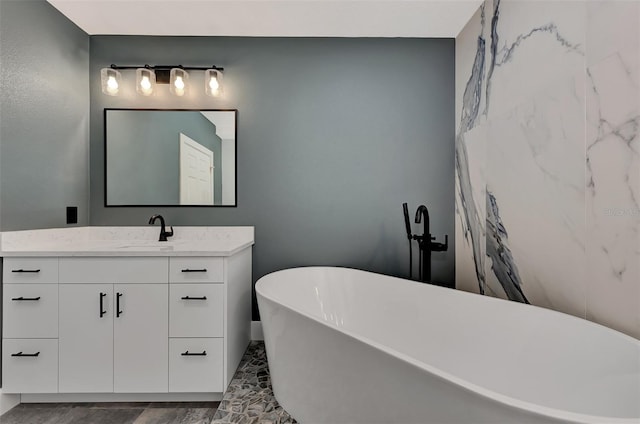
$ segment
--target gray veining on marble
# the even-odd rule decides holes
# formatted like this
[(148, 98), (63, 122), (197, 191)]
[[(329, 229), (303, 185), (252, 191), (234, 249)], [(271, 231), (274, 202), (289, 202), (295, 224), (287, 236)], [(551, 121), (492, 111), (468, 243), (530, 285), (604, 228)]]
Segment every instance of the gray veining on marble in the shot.
[[(491, 92), (491, 80), (495, 68), (510, 60), (512, 54), (524, 38), (520, 37), (509, 46), (501, 49), (502, 59), (497, 58), (498, 33), (497, 29), (499, 20), (500, 0), (495, 0), (490, 30), (491, 42), (489, 68), (485, 83), (485, 40), (483, 34), (485, 30), (485, 5), (481, 5), (481, 32), (478, 38), (476, 54), (470, 77), (466, 84), (462, 107), (462, 120), (459, 127), (456, 145), (456, 168), (463, 214), (465, 218), (465, 238), (470, 238), (480, 294), (484, 294), (486, 289), (485, 284), (486, 279), (482, 251), (480, 243), (485, 241), (487, 254), (491, 255), (493, 270), (509, 299), (528, 303), (522, 292), (517, 267), (510, 254), (503, 255), (502, 252), (509, 252), (509, 248), (502, 244), (507, 234), (498, 214), (498, 207), (494, 196), (487, 195), (487, 211), (485, 220), (478, 212), (476, 200), (474, 200), (464, 134), (474, 127), (480, 114), (480, 108), (483, 96), (482, 89), (484, 85), (485, 110), (482, 114), (486, 115), (489, 108), (489, 99)], [(486, 232), (487, 227), (501, 230), (502, 238), (497, 231)], [(531, 37), (532, 31), (526, 38)], [(493, 236), (487, 239), (487, 235)]]
[(296, 422), (278, 403), (273, 393), (268, 367), (264, 343), (253, 341), (248, 348), (215, 414), (213, 424), (233, 423), (238, 424), (295, 424)]
[(487, 239), (486, 254), (491, 259), (491, 264), (501, 264), (501, 266), (492, 267), (492, 271), (496, 276), (508, 298), (509, 299), (524, 303), (529, 303), (521, 287), (521, 280), (517, 268), (515, 268), (513, 257), (509, 247), (502, 241), (507, 239), (508, 235), (500, 218), (498, 205), (493, 193), (487, 192)]
[[(475, 127), (479, 113), (482, 100), (485, 65), (485, 39), (483, 35), (485, 28), (485, 3), (480, 8), (480, 33), (477, 38), (475, 56), (471, 70), (471, 74), (467, 80), (462, 98), (460, 123), (456, 137), (455, 156), (457, 192), (457, 213), (462, 217), (461, 228), (464, 238), (471, 247), (471, 255), (474, 262), (476, 277), (480, 293), (484, 294), (485, 281), (483, 260), (484, 256), (481, 252), (485, 234), (484, 218), (481, 214), (473, 194), (472, 184), (467, 146), (465, 142), (465, 134)], [(462, 251), (465, 244), (457, 243)]]

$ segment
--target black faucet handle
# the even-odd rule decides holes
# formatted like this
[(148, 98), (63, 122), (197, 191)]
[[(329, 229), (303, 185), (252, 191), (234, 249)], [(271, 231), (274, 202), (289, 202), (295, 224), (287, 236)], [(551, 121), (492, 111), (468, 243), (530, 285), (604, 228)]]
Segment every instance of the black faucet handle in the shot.
[(445, 235), (445, 243), (443, 244), (444, 243), (431, 242), (431, 250), (434, 251), (447, 251), (448, 249), (448, 235)]
[(174, 235), (174, 231), (172, 226), (170, 226), (170, 231), (165, 231), (165, 233), (164, 233), (166, 237), (170, 237)]

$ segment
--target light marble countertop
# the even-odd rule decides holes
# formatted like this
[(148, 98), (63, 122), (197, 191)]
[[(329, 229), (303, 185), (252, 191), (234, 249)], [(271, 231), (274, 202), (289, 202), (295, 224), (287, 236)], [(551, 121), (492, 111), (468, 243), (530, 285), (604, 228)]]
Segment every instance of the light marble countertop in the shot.
[(254, 227), (249, 226), (237, 227), (174, 227), (174, 235), (166, 242), (158, 242), (160, 230), (158, 226), (148, 226), (144, 227), (86, 227), (0, 232), (0, 256), (6, 257), (27, 256), (230, 256), (254, 244)]

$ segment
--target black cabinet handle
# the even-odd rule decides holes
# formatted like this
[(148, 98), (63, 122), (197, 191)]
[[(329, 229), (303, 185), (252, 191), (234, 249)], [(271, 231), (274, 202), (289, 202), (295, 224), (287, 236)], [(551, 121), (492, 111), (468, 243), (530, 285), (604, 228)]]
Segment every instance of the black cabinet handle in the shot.
[(101, 318), (106, 314), (106, 310), (104, 310), (104, 298), (108, 294), (100, 292), (100, 318)]
[(206, 350), (200, 353), (191, 353), (188, 351), (184, 351), (186, 352), (181, 353), (181, 356), (207, 356)]
[(32, 298), (22, 297), (23, 296), (19, 297), (10, 299), (13, 301), (37, 301), (41, 299), (41, 297), (40, 296)]
[(206, 296), (198, 297), (185, 296), (180, 298), (183, 300), (207, 300), (207, 298)]
[(121, 293), (117, 293), (116, 296), (116, 311), (117, 309), (116, 317), (119, 317), (123, 312), (124, 311), (120, 310), (120, 296), (121, 298), (123, 294)]
[(40, 269), (31, 270), (27, 269), (19, 269), (15, 270), (12, 270), (13, 273), (39, 273), (40, 271)]
[(38, 357), (40, 353), (39, 350), (38, 352), (31, 354), (24, 354), (23, 352), (19, 352), (14, 354), (11, 354), (12, 357)]
[(186, 268), (188, 269), (182, 269), (182, 271), (180, 272), (187, 273), (203, 272), (207, 272), (207, 270), (206, 268), (200, 269), (190, 269)]

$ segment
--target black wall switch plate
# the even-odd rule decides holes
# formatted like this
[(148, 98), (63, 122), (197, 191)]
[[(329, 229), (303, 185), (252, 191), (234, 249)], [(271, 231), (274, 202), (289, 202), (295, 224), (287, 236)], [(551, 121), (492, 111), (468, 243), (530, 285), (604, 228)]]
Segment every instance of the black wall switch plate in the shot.
[(66, 223), (69, 224), (77, 224), (78, 220), (78, 208), (75, 206), (68, 206), (66, 209)]

